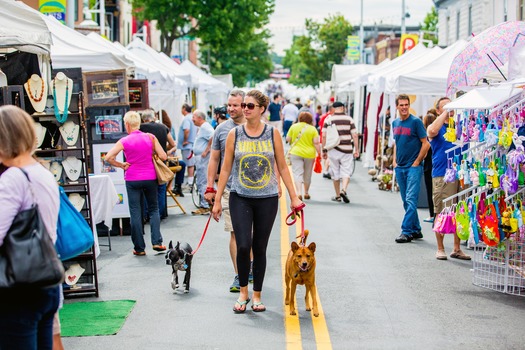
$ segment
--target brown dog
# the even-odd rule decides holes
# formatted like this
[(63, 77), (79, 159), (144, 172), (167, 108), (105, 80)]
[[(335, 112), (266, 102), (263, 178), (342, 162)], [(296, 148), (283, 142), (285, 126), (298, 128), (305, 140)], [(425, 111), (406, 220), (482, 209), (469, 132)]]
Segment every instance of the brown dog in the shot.
[(295, 242), (291, 242), (291, 248), (286, 263), (286, 272), (285, 276), (286, 290), (285, 304), (290, 306), (290, 315), (296, 315), (295, 306), (295, 294), (297, 284), (305, 285), (306, 289), (305, 298), (306, 312), (311, 310), (309, 298), (311, 297), (313, 302), (313, 315), (318, 318), (319, 314), (317, 303), (315, 279), (315, 271), (316, 263), (315, 254), (316, 244), (312, 242), (306, 247), (306, 239), (309, 231), (305, 230), (305, 238), (301, 245)]

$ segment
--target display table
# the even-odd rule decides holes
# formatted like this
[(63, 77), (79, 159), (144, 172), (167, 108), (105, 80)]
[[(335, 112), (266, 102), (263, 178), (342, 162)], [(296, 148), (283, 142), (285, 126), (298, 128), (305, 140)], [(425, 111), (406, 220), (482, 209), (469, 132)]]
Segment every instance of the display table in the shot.
[[(93, 219), (92, 221), (95, 234), (97, 233), (95, 228), (96, 224), (102, 223), (110, 229), (112, 225), (112, 212), (114, 207), (120, 200), (114, 185), (111, 179), (108, 175), (90, 175), (89, 177), (91, 197), (90, 196)], [(111, 245), (110, 236), (108, 233), (108, 242), (109, 250), (111, 250)], [(98, 244), (95, 245), (96, 247), (99, 252)], [(98, 234), (94, 237), (98, 238)]]

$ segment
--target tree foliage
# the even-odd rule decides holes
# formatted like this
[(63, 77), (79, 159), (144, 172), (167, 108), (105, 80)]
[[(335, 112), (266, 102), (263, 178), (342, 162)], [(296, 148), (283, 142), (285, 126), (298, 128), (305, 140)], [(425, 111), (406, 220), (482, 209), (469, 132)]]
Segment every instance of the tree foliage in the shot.
[(438, 42), (437, 33), (438, 15), (435, 7), (433, 5), (430, 12), (426, 16), (421, 26), (421, 30), (425, 31), (423, 37), (424, 40), (428, 40), (432, 41), (435, 46)]
[(335, 14), (325, 18), (323, 23), (319, 23), (309, 19), (305, 19), (306, 34), (294, 37), (291, 48), (285, 51), (285, 57), (283, 60), (283, 65), (291, 69), (290, 83), (300, 86), (310, 85), (315, 86), (321, 81), (330, 80), (332, 65), (341, 63), (346, 51), (347, 37), (352, 34), (352, 27), (348, 21), (340, 14)]
[[(269, 72), (266, 66), (269, 61), (268, 45), (264, 42), (269, 34), (261, 29), (267, 23), (274, 8), (274, 0), (132, 0), (136, 16), (142, 20), (157, 20), (157, 27), (161, 33), (161, 50), (167, 54), (171, 53), (173, 40), (183, 38), (199, 40), (199, 45), (204, 49), (201, 53), (203, 61), (208, 63), (208, 53), (210, 57), (211, 72), (219, 74), (224, 73), (234, 73), (223, 67), (234, 67), (241, 77), (234, 76), (234, 81), (241, 83), (243, 78), (258, 76), (258, 72), (254, 73), (241, 73), (247, 69), (236, 66), (244, 65), (266, 71), (266, 78)], [(254, 64), (253, 57), (257, 58), (258, 64)]]

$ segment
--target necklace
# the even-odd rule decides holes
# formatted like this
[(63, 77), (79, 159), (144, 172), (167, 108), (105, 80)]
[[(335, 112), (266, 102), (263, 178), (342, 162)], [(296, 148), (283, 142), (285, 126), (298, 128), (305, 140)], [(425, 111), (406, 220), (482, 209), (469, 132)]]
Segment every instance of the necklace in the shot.
[(69, 85), (67, 81), (66, 82), (65, 100), (64, 105), (63, 114), (60, 114), (60, 112), (57, 103), (56, 93), (56, 89), (55, 85), (56, 79), (53, 79), (53, 92), (54, 108), (55, 116), (57, 120), (59, 123), (63, 123), (67, 120), (68, 112)]
[(81, 195), (77, 193), (73, 193), (69, 195), (68, 198), (75, 208), (80, 212), (84, 206), (85, 200)]
[[(55, 136), (58, 131), (58, 127), (52, 134), (48, 128), (47, 130), (48, 134), (51, 136), (51, 148), (54, 148), (55, 146)], [(57, 140), (58, 142), (58, 139)]]
[(54, 161), (50, 163), (50, 168), (49, 168), (54, 177), (57, 182), (60, 180), (62, 173), (62, 167), (59, 162), (55, 161)]
[(73, 122), (69, 121), (65, 123), (59, 128), (63, 139), (67, 145), (71, 146), (75, 144), (76, 144), (78, 137), (79, 130), (79, 126)]
[(62, 162), (63, 165), (67, 176), (70, 180), (75, 181), (79, 178), (81, 171), (82, 163), (83, 162), (75, 157), (66, 157)]
[[(43, 79), (39, 77), (41, 81), (41, 88), (40, 95), (39, 97), (33, 96), (32, 92), (31, 83), (31, 78), (27, 80), (28, 87), (29, 98), (35, 102), (39, 102), (43, 99), (44, 93), (44, 79)], [(35, 94), (36, 96), (38, 92), (38, 88), (36, 88), (35, 90)]]
[(39, 123), (35, 121), (34, 125), (36, 136), (37, 142), (37, 148), (39, 148), (42, 144), (44, 140), (47, 129)]

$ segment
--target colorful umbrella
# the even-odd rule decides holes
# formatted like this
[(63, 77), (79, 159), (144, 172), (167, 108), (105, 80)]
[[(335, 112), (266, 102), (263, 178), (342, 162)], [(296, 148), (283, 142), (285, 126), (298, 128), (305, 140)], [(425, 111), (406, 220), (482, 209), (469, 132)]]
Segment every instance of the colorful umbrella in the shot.
[[(478, 35), (471, 38), (465, 49), (458, 54), (453, 61), (450, 68), (447, 83), (447, 96), (452, 96), (459, 89), (466, 86), (470, 86), (474, 85), (488, 73), (494, 70), (495, 68), (499, 70), (509, 59), (509, 51), (511, 47), (516, 46), (516, 47), (525, 46), (525, 22), (521, 21), (510, 21), (501, 23), (485, 30)], [(505, 79), (506, 79), (501, 71), (500, 72)]]

